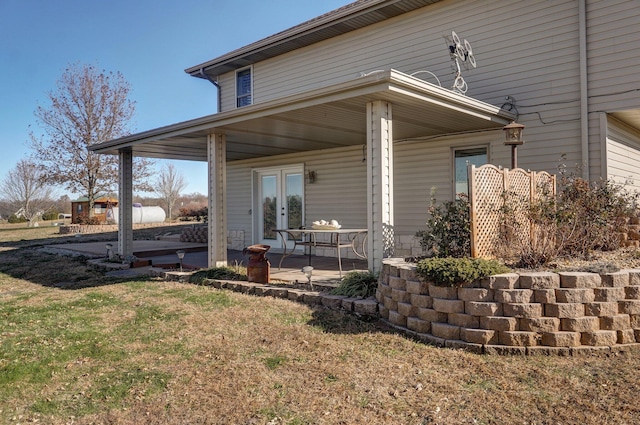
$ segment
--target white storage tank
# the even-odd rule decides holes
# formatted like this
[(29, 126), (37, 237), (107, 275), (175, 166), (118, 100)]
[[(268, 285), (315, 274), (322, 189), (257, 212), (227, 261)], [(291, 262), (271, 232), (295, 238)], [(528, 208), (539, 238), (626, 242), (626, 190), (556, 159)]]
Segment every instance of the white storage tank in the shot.
[[(140, 224), (163, 223), (166, 218), (166, 214), (163, 208), (156, 206), (143, 206), (137, 203), (132, 206), (133, 213), (132, 218), (133, 224)], [(119, 220), (119, 207), (114, 207), (109, 211), (107, 213), (107, 221), (118, 224)]]

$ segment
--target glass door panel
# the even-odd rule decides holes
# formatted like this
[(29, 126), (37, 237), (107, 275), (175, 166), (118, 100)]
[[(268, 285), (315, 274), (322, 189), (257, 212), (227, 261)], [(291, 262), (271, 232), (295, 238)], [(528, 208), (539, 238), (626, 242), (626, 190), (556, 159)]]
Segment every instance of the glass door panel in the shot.
[(274, 229), (278, 228), (278, 215), (277, 176), (275, 175), (262, 175), (260, 181), (261, 188), (260, 192), (261, 206), (261, 220), (262, 226), (261, 234), (263, 243), (269, 243), (264, 241), (272, 241), (277, 239), (277, 234)]
[[(256, 229), (258, 230), (258, 243), (270, 245), (276, 247), (280, 244), (279, 235), (273, 229), (296, 229), (302, 226), (304, 222), (304, 183), (302, 167), (290, 167), (286, 168), (258, 171), (258, 179), (257, 204), (259, 208), (259, 213), (257, 217)], [(287, 246), (292, 247), (293, 243), (287, 243)]]
[(289, 172), (285, 174), (285, 189), (287, 205), (286, 210), (286, 227), (290, 229), (299, 229), (303, 224), (303, 178), (302, 173), (296, 173)]

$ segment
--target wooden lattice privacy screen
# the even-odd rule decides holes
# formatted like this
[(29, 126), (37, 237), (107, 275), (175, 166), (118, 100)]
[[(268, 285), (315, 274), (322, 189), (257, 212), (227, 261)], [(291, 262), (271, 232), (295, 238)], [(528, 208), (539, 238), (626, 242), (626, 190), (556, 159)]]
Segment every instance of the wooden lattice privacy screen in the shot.
[[(546, 172), (527, 171), (517, 168), (512, 170), (499, 168), (493, 165), (489, 164), (476, 168), (472, 163), (468, 167), (471, 228), (471, 243), (472, 257), (494, 257), (498, 243), (500, 243), (502, 211), (506, 193), (513, 199), (517, 199), (524, 204), (540, 196), (555, 196), (556, 190), (556, 177)], [(521, 212), (516, 214), (515, 220), (523, 224), (520, 228), (523, 233), (519, 236), (525, 238), (533, 237), (530, 224), (526, 223), (525, 212)]]

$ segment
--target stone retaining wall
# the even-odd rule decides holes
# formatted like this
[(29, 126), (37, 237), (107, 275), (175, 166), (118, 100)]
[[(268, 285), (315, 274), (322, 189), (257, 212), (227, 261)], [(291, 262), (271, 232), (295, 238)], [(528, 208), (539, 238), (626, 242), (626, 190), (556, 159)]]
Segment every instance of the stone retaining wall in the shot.
[(206, 244), (208, 241), (208, 229), (207, 225), (194, 225), (191, 227), (187, 227), (183, 228), (180, 237), (181, 242), (195, 243), (199, 243)]
[[(206, 244), (208, 243), (208, 227), (205, 223), (204, 225), (195, 225), (191, 227), (187, 227), (183, 229), (180, 238), (180, 242), (186, 242)], [(228, 230), (227, 235), (227, 249), (242, 251), (246, 247), (245, 242), (245, 232), (242, 230)]]
[(384, 261), (376, 295), (380, 316), (394, 326), (435, 345), (466, 349), (481, 353), (548, 354), (573, 355), (583, 352), (640, 347), (640, 269), (636, 269), (604, 274), (576, 272), (553, 273), (549, 272), (511, 273), (493, 276), (461, 288), (441, 287), (420, 281), (413, 266), (400, 259), (389, 259)]
[[(89, 234), (109, 232), (118, 232), (118, 225), (115, 224), (89, 225), (71, 224), (69, 225), (65, 225), (59, 226), (59, 234)], [(167, 224), (161, 223), (149, 223), (145, 224), (134, 224), (132, 229), (138, 229), (163, 226)]]
[(626, 225), (620, 227), (619, 232), (620, 239), (623, 246), (630, 247), (640, 247), (640, 217), (632, 217), (627, 221)]
[(376, 317), (378, 313), (378, 304), (374, 298), (354, 298), (337, 295), (333, 295), (327, 292), (315, 291), (312, 289), (294, 289), (283, 286), (262, 284), (243, 281), (231, 281), (211, 279), (205, 279), (202, 284), (211, 286), (220, 289), (225, 289), (257, 296), (268, 296), (285, 299), (313, 306), (322, 306), (333, 310), (356, 314), (364, 316)]

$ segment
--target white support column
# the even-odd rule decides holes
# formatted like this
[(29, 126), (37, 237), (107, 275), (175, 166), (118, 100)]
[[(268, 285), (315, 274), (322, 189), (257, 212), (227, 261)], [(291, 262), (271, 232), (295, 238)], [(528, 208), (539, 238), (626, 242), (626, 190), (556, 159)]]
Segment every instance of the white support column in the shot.
[(213, 267), (222, 266), (227, 264), (227, 245), (226, 241), (227, 237), (226, 200), (226, 136), (223, 134), (214, 134), (208, 136), (208, 251), (208, 263), (209, 267)]
[(118, 253), (123, 256), (128, 256), (133, 255), (133, 217), (132, 206), (133, 193), (132, 170), (133, 156), (131, 151), (119, 151), (119, 190), (118, 213)]
[(392, 105), (384, 101), (375, 101), (367, 104), (367, 176), (368, 186), (367, 190), (368, 204), (368, 245), (367, 249), (369, 269), (378, 272), (382, 265), (382, 259), (393, 255), (394, 249), (393, 174), (393, 145), (392, 122)]

